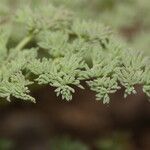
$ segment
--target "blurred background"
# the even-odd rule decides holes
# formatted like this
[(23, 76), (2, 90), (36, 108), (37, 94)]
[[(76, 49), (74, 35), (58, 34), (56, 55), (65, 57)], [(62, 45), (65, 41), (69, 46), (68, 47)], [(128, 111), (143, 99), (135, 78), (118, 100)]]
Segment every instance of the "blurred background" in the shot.
[[(142, 92), (141, 87), (137, 87), (138, 94), (129, 96), (125, 100), (123, 97), (123, 89), (117, 93), (111, 96), (111, 101), (109, 105), (104, 105), (100, 102), (95, 101), (94, 93), (89, 90), (82, 90), (77, 89), (72, 101), (68, 102), (63, 101), (59, 98), (57, 98), (51, 87), (42, 87), (34, 91), (32, 94), (36, 99), (38, 103), (34, 104), (23, 102), (18, 100), (11, 103), (0, 102), (0, 150), (150, 150), (150, 104), (147, 97)], [(56, 6), (60, 6), (68, 9), (74, 12), (76, 16), (82, 19), (87, 19), (99, 21), (106, 25), (111, 27), (116, 35), (121, 39), (125, 41), (129, 47), (143, 51), (146, 55), (150, 55), (150, 0), (0, 0), (0, 22), (5, 21), (4, 18), (10, 17), (8, 16), (14, 13), (17, 8), (25, 5), (29, 5), (34, 8), (51, 3)], [(16, 31), (14, 39), (20, 37), (22, 33)]]

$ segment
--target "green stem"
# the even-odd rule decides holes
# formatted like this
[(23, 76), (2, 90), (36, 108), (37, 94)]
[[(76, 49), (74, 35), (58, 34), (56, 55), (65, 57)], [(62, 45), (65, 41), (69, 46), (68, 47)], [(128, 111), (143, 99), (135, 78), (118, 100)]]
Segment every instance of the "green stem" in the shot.
[(16, 46), (16, 50), (20, 50), (24, 48), (33, 38), (33, 34), (31, 34), (26, 37)]

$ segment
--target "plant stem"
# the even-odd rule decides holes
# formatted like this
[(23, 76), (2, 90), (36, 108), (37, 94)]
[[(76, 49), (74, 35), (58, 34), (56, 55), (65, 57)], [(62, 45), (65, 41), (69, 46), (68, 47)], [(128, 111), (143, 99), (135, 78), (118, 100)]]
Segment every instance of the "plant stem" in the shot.
[(24, 48), (33, 38), (33, 34), (31, 34), (26, 37), (16, 46), (16, 50), (20, 50)]

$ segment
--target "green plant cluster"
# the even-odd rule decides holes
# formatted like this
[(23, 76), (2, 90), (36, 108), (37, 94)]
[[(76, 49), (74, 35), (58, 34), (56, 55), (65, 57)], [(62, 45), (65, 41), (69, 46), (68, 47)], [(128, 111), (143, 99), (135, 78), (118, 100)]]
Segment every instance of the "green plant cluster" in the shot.
[[(150, 96), (150, 65), (149, 57), (144, 56), (140, 51), (129, 49), (123, 43), (113, 36), (112, 30), (99, 22), (81, 19), (72, 12), (60, 7), (55, 7), (52, 5), (45, 6), (33, 8), (23, 6), (17, 10), (14, 15), (1, 15), (2, 20), (0, 26), (0, 62), (1, 60), (0, 69), (0, 97), (4, 98), (10, 101), (12, 96), (24, 100), (29, 100), (35, 103), (35, 99), (30, 95), (29, 85), (49, 85), (55, 88), (56, 95), (59, 96), (68, 101), (72, 99), (72, 94), (75, 92), (74, 87), (76, 86), (84, 90), (83, 84), (85, 81), (91, 90), (96, 92), (96, 99), (101, 100), (105, 103), (109, 103), (110, 100), (109, 95), (115, 92), (125, 86), (125, 97), (130, 94), (136, 94), (135, 85), (141, 85), (143, 88), (143, 92)], [(17, 34), (18, 30), (20, 35)]]
[(69, 137), (68, 136), (64, 136), (62, 137), (55, 137), (55, 138), (50, 140), (50, 146), (52, 150), (59, 150), (57, 149), (64, 150), (89, 150), (88, 146), (77, 140), (73, 140)]

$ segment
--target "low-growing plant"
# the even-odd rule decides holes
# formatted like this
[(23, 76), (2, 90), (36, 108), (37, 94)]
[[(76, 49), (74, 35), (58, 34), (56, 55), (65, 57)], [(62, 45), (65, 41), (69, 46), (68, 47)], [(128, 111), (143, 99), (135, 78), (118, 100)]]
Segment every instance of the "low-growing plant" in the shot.
[(3, 15), (0, 24), (0, 83), (0, 97), (10, 101), (12, 96), (23, 100), (29, 100), (35, 103), (35, 99), (30, 95), (29, 85), (49, 85), (55, 88), (56, 95), (59, 96), (68, 101), (72, 100), (72, 94), (75, 92), (74, 87), (76, 86), (84, 90), (83, 83), (84, 82), (89, 86), (91, 90), (96, 92), (96, 99), (101, 100), (105, 103), (109, 103), (110, 100), (109, 95), (117, 91), (124, 86), (125, 92), (124, 97), (130, 94), (136, 94), (135, 85), (141, 85), (143, 88), (143, 92), (150, 96), (150, 62), (149, 57), (143, 55), (142, 52), (128, 48), (123, 42), (114, 36), (110, 28), (107, 27), (99, 22), (88, 20), (84, 20), (77, 17), (71, 12), (63, 8), (56, 8), (51, 5), (47, 6), (35, 7), (34, 9), (26, 6), (16, 10), (15, 14), (11, 14)]
[(87, 146), (81, 142), (77, 140), (73, 140), (69, 137), (68, 136), (64, 136), (62, 137), (55, 137), (55, 138), (50, 140), (50, 148), (53, 150), (59, 150), (57, 149), (64, 150), (89, 150), (88, 146)]
[(0, 139), (0, 149), (3, 150), (11, 150), (13, 148), (14, 144), (12, 140), (8, 139)]

